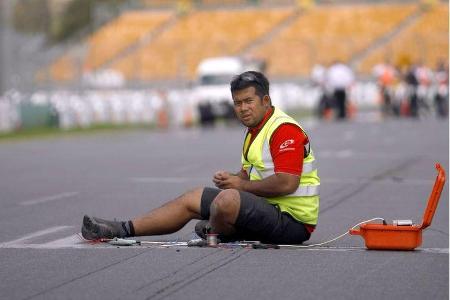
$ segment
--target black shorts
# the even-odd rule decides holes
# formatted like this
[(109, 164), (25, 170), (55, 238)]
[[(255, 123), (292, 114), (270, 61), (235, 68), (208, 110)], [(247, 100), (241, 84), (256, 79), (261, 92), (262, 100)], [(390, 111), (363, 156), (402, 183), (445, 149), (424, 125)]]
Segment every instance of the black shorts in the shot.
[[(227, 236), (227, 239), (234, 240), (256, 240), (265, 243), (290, 244), (299, 244), (309, 239), (310, 235), (309, 231), (305, 228), (304, 224), (296, 220), (289, 214), (285, 212), (281, 212), (277, 206), (269, 204), (266, 199), (247, 192), (239, 191), (240, 195), (240, 210), (235, 224), (236, 232), (233, 236)], [(215, 198), (222, 190), (215, 188), (205, 187), (201, 199), (201, 217), (205, 220), (209, 219), (210, 213), (210, 205)]]

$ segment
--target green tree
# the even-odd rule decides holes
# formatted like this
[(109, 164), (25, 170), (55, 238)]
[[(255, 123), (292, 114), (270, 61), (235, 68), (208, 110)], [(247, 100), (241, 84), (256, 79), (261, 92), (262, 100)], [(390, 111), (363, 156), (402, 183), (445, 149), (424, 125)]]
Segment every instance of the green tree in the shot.
[(31, 33), (36, 33), (40, 32), (47, 33), (49, 28), (50, 12), (47, 0), (17, 0), (13, 8), (13, 16), (12, 20), (14, 28), (20, 32)]
[(68, 38), (78, 31), (90, 25), (92, 18), (92, 4), (90, 0), (72, 0), (65, 8), (60, 15), (53, 16), (52, 21), (50, 26), (49, 37), (51, 41), (60, 41)]
[[(114, 10), (119, 11), (121, 6), (131, 0), (73, 0), (67, 1), (63, 0), (59, 1), (41, 0), (16, 0), (13, 9), (13, 24), (15, 29), (21, 32), (30, 33), (36, 33), (40, 32), (45, 33), (49, 41), (56, 42), (64, 40), (71, 37), (75, 33), (91, 25), (93, 20), (93, 10), (96, 5), (100, 5), (109, 7)], [(1, 1), (10, 1), (8, 0), (0, 0)]]

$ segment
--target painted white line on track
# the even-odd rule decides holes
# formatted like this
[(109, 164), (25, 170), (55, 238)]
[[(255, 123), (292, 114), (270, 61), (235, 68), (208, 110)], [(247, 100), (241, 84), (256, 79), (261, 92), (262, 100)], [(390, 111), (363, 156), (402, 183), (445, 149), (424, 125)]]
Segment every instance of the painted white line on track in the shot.
[[(307, 248), (295, 248), (279, 246), (282, 248), (288, 250), (295, 250), (318, 251), (328, 251), (337, 252), (360, 251), (368, 251), (372, 252), (387, 251), (391, 251), (389, 250), (368, 250), (367, 248), (363, 247), (319, 247), (313, 248), (315, 247)], [(449, 249), (447, 248), (417, 248), (413, 251), (400, 251), (403, 252), (407, 252), (411, 253), (420, 252), (428, 253), (443, 254), (449, 254)]]
[(349, 141), (353, 139), (355, 135), (354, 131), (345, 131), (343, 137), (345, 141)]
[(175, 171), (175, 172), (180, 173), (186, 172), (188, 171), (192, 172), (192, 170), (198, 168), (199, 166), (199, 164), (197, 163), (193, 164), (188, 164), (178, 167)]
[[(435, 182), (433, 180), (425, 179), (418, 179), (396, 178), (389, 178), (381, 180), (366, 179), (362, 178), (357, 179), (347, 178), (323, 178), (322, 176), (321, 181), (323, 183), (334, 183), (361, 184), (370, 182), (374, 184), (378, 184), (413, 185), (423, 185), (430, 186)], [(205, 181), (210, 180), (210, 178), (202, 177), (131, 177), (130, 180), (137, 183), (148, 183), (165, 184), (179, 183), (192, 182)]]
[(302, 126), (307, 129), (311, 130), (316, 128), (319, 124), (319, 121), (317, 119), (313, 118), (309, 118), (309, 119), (302, 120)]
[[(167, 244), (159, 244), (162, 242), (155, 242), (155, 245), (149, 244), (126, 246), (122, 246), (120, 247), (103, 243), (89, 243), (81, 239), (79, 234), (72, 234), (72, 235), (49, 242), (40, 244), (30, 243), (23, 243), (23, 238), (18, 240), (13, 241), (2, 244), (0, 244), (0, 248), (19, 249), (96, 249), (127, 248), (131, 249), (142, 248), (187, 248), (183, 245), (179, 245), (172, 242), (167, 242)], [(282, 250), (309, 251), (336, 252), (340, 252), (363, 251), (369, 253), (374, 252), (380, 252), (376, 250), (369, 250), (364, 247), (322, 247), (298, 248), (280, 245)], [(413, 251), (403, 251), (401, 252), (416, 253), (449, 254), (449, 248), (418, 248)], [(40, 235), (46, 234), (51, 232), (42, 233), (43, 231), (34, 234), (34, 237)], [(233, 248), (233, 244), (229, 244), (223, 248), (228, 249)], [(195, 247), (188, 247), (194, 250)], [(31, 239), (29, 235), (26, 239)], [(69, 227), (68, 225), (63, 228)]]
[(80, 235), (76, 234), (74, 234), (63, 238), (59, 239), (43, 244), (41, 244), (41, 248), (52, 249), (65, 248), (68, 246), (74, 246), (78, 245), (81, 246), (81, 245), (85, 246), (85, 243), (81, 240)]
[[(78, 244), (59, 246), (49, 246), (45, 244), (19, 244), (4, 246), (0, 245), (0, 249), (49, 249), (47, 250), (56, 249), (80, 249), (89, 248), (93, 249), (95, 248), (99, 248), (101, 247), (98, 247), (86, 244), (80, 244), (82, 243)], [(110, 248), (112, 246), (106, 245), (100, 248)]]
[(53, 233), (61, 231), (66, 229), (73, 228), (73, 226), (55, 226), (29, 234), (17, 239), (3, 243), (0, 243), (0, 248), (14, 248), (14, 246), (21, 246), (26, 245), (25, 241), (29, 240), (42, 236)]
[(315, 153), (316, 156), (322, 158), (347, 158), (351, 157), (354, 153), (355, 152), (349, 149), (345, 149), (343, 150), (335, 150), (337, 151), (329, 150), (324, 150), (316, 152)]
[(28, 205), (32, 205), (44, 203), (52, 201), (60, 200), (68, 198), (75, 196), (79, 194), (78, 192), (67, 192), (59, 194), (43, 197), (39, 198), (21, 202), (18, 204), (26, 206)]
[(200, 177), (133, 177), (129, 179), (134, 182), (143, 183), (182, 183), (186, 182), (199, 181), (209, 180), (212, 178)]
[(353, 152), (352, 150), (346, 149), (347, 150), (342, 150), (337, 152), (337, 154), (336, 154), (338, 158), (348, 158), (352, 156)]
[(447, 248), (419, 248), (418, 251), (425, 252), (433, 253), (444, 254), (449, 254), (449, 249)]
[(362, 159), (385, 158), (404, 158), (406, 154), (402, 153), (390, 153), (384, 152), (386, 153), (380, 152), (377, 153), (373, 152), (367, 152), (352, 150), (346, 149), (348, 150), (322, 150), (314, 152), (315, 156), (321, 159), (346, 159), (351, 157), (353, 159)]
[(413, 179), (393, 178), (391, 179), (389, 178), (381, 180), (361, 179), (353, 179), (347, 178), (349, 179), (341, 178), (325, 178), (321, 177), (321, 183), (351, 183), (358, 184), (367, 183), (369, 182), (375, 184), (391, 184), (402, 185), (400, 184), (409, 185), (421, 185), (432, 186), (434, 182), (433, 180), (423, 179)]

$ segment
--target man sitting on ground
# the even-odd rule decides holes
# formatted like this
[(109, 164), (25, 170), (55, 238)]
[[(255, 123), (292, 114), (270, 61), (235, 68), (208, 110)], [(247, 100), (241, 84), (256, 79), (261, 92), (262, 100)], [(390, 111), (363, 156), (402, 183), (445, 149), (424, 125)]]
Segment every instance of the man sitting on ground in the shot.
[(212, 180), (217, 188), (204, 187), (191, 190), (164, 205), (130, 221), (111, 221), (89, 216), (84, 216), (82, 228), (83, 237), (91, 240), (105, 238), (157, 235), (173, 233), (179, 230), (192, 219), (204, 220), (196, 224), (196, 233), (203, 238), (207, 232), (219, 234), (219, 239), (228, 241), (237, 240), (257, 240), (267, 243), (298, 244), (308, 240), (317, 223), (319, 207), (319, 190), (320, 182), (313, 153), (308, 136), (295, 120), (271, 104), (268, 79), (260, 72), (248, 71), (234, 77), (230, 84), (235, 113), (239, 119), (248, 129), (244, 140), (242, 156), (242, 168), (236, 175), (223, 171), (216, 172)]

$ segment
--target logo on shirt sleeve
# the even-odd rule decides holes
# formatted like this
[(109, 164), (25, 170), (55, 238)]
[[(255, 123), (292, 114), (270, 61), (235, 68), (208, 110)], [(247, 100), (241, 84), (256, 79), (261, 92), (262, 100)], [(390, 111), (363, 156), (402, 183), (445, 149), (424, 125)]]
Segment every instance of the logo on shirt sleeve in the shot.
[(293, 139), (289, 139), (285, 141), (280, 145), (279, 149), (282, 150), (286, 149), (289, 146), (293, 144), (294, 144), (294, 140)]

